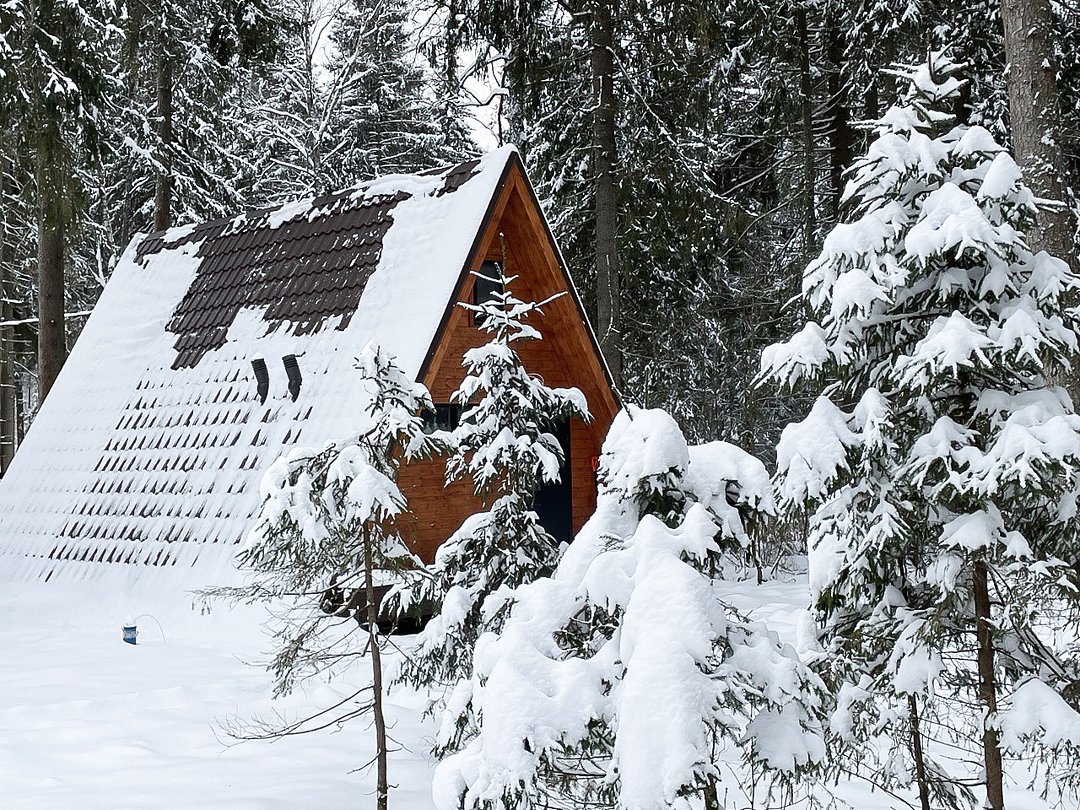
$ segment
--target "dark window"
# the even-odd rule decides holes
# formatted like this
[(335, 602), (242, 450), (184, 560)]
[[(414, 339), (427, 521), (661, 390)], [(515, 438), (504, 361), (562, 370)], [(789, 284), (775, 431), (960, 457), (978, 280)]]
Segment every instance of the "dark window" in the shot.
[(569, 543), (573, 540), (571, 453), (571, 427), (569, 421), (562, 421), (550, 431), (558, 440), (562, 448), (564, 456), (560, 474), (560, 480), (556, 483), (543, 485), (536, 494), (534, 502), (534, 509), (538, 516), (541, 524), (555, 540)]
[(260, 403), (265, 403), (268, 395), (269, 385), (269, 375), (265, 360), (260, 358), (252, 360), (252, 364), (257, 384), (257, 395)]
[[(503, 285), (500, 279), (502, 274), (499, 263), (494, 261), (485, 261), (482, 266), (476, 278), (473, 290), (473, 305), (480, 305), (490, 300), (495, 296), (504, 292)], [(480, 327), (483, 323), (484, 317), (483, 313), (473, 312), (473, 324)]]
[(457, 404), (435, 404), (435, 411), (427, 410), (423, 413), (425, 433), (429, 434), (437, 430), (448, 431), (454, 430), (459, 424), (463, 410), (462, 406)]

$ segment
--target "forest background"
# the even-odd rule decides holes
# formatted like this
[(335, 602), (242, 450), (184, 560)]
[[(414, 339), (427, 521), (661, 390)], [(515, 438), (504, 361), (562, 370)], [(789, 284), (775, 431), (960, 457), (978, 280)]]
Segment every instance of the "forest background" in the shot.
[(504, 142), (518, 144), (625, 399), (672, 412), (692, 441), (723, 437), (768, 460), (781, 427), (806, 404), (752, 385), (760, 353), (806, 315), (787, 303), (798, 293), (803, 268), (841, 215), (847, 168), (869, 137), (859, 124), (880, 117), (898, 96), (891, 64), (918, 62), (938, 48), (968, 66), (960, 119), (986, 127), (1014, 150), (1036, 195), (1064, 203), (1043, 219), (1036, 241), (1056, 255), (1075, 260), (1075, 204), (1080, 175), (1080, 3), (1043, 0), (759, 0), (273, 0), (13, 0), (0, 6), (0, 474), (4, 471), (124, 247), (136, 233), (226, 216), (332, 190), (378, 175), (447, 165)]

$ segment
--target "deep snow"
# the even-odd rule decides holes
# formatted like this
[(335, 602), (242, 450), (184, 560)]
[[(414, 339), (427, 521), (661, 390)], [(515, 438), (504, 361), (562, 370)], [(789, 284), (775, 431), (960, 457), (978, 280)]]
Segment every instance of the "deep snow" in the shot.
[[(117, 810), (154, 808), (216, 810), (287, 810), (330, 807), (373, 808), (374, 773), (355, 770), (372, 756), (372, 734), (358, 721), (342, 729), (271, 742), (234, 742), (222, 733), (221, 724), (237, 718), (267, 717), (277, 710), (291, 716), (338, 701), (365, 681), (363, 666), (330, 683), (310, 683), (303, 693), (272, 702), (269, 675), (258, 665), (269, 646), (259, 608), (215, 609), (209, 616), (197, 613), (186, 595), (153, 612), (167, 638), (164, 643), (153, 619), (139, 619), (139, 645), (129, 646), (121, 641), (121, 626), (140, 612), (140, 605), (162, 603), (159, 583), (147, 582), (135, 586), (99, 581), (61, 585), (1, 583), (0, 604), (0, 808), (7, 810)], [(389, 701), (388, 714), (400, 749), (391, 756), (391, 807), (397, 810), (431, 810), (432, 762), (425, 750), (433, 728), (421, 719), (423, 700), (415, 694), (395, 693)], [(732, 583), (729, 601), (796, 642), (807, 596), (806, 582), (757, 584)], [(908, 806), (859, 784), (848, 784), (840, 793), (856, 810), (899, 810)], [(1009, 810), (1044, 810), (1048, 805), (1016, 790), (1010, 797)], [(727, 789), (727, 810), (746, 808), (745, 796), (732, 776)]]

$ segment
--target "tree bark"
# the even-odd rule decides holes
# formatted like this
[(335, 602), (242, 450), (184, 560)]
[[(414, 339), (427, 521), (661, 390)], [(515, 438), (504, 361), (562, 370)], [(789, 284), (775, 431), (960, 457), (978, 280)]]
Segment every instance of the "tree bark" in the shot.
[[(1001, 12), (1004, 30), (1004, 46), (1008, 64), (1007, 87), (1011, 133), (1014, 151), (1027, 183), (1037, 197), (1062, 203), (1065, 199), (1063, 179), (1065, 168), (1064, 154), (1058, 136), (1060, 118), (1060, 100), (1054, 55), (1051, 8), (1049, 0), (1001, 0)], [(1073, 211), (1062, 205), (1052, 210), (1040, 211), (1037, 230), (1028, 237), (1034, 251), (1044, 250), (1075, 265), (1075, 258)]]
[(592, 43), (590, 62), (594, 96), (592, 153), (594, 193), (597, 311), (600, 346), (616, 387), (622, 386), (620, 274), (617, 249), (618, 217), (616, 119), (616, 106), (614, 90), (615, 69), (613, 48), (614, 38), (614, 23), (611, 6), (604, 0), (598, 0), (592, 4)]
[(830, 187), (832, 194), (832, 216), (837, 219), (844, 187), (844, 171), (851, 164), (854, 141), (854, 135), (850, 120), (847, 92), (842, 79), (842, 69), (844, 57), (844, 46), (843, 35), (834, 25), (828, 25), (826, 30), (827, 44), (827, 56), (829, 65), (828, 84), (829, 108), (829, 149)]
[(909, 695), (909, 723), (911, 727), (912, 739), (912, 753), (916, 770), (916, 774), (921, 810), (931, 810), (929, 790), (929, 784), (924, 755), (920, 719), (917, 701), (914, 695)]
[(43, 402), (53, 385), (66, 358), (64, 253), (65, 249), (64, 208), (58, 181), (55, 156), (59, 146), (51, 142), (54, 135), (46, 134), (39, 145), (37, 156), (37, 227), (38, 339), (38, 370), (39, 402)]
[(703, 792), (704, 810), (722, 810), (719, 799), (717, 779), (709, 776)]
[[(14, 454), (16, 443), (15, 401), (14, 396), (14, 328), (0, 325), (0, 477), (5, 473)], [(12, 163), (5, 136), (0, 132), (0, 324), (13, 319), (14, 310), (11, 302), (14, 292), (8, 278), (8, 267), (11, 257), (8, 217), (9, 181)]]
[(374, 564), (371, 531), (364, 529), (364, 581), (367, 604), (368, 644), (372, 665), (372, 704), (374, 725), (376, 736), (377, 788), (377, 810), (388, 810), (388, 758), (386, 728), (383, 707), (383, 675), (381, 663), (381, 652), (378, 634), (378, 608), (375, 602), (373, 580), (373, 568)]
[(999, 733), (989, 725), (997, 713), (997, 689), (995, 669), (991, 602), (990, 604), (987, 563), (981, 559), (975, 562), (973, 570), (973, 585), (975, 609), (977, 646), (978, 695), (985, 711), (985, 715), (982, 738), (987, 796), (987, 807), (991, 810), (1004, 810), (1003, 785), (1003, 769)]
[(157, 81), (156, 117), (159, 152), (158, 157), (159, 166), (155, 179), (154, 229), (160, 231), (169, 228), (172, 223), (172, 201), (174, 180), (172, 170), (173, 124), (173, 68), (171, 59), (168, 53), (164, 15), (160, 15), (158, 25), (156, 83)]
[[(14, 359), (13, 327), (0, 325), (0, 478), (5, 473), (14, 455), (16, 443)], [(9, 260), (8, 239), (6, 218), (0, 210), (0, 324), (13, 319), (13, 308), (9, 302), (13, 294), (7, 278), (7, 269)], [(3, 208), (6, 193), (5, 182), (7, 173), (0, 175), (0, 209)], [(7, 166), (0, 166), (0, 173), (5, 172)]]
[(803, 168), (804, 172), (803, 185), (804, 209), (803, 223), (804, 237), (803, 255), (808, 259), (812, 253), (816, 230), (815, 191), (816, 170), (813, 110), (813, 94), (810, 49), (811, 45), (805, 7), (800, 6), (796, 12), (796, 24), (799, 43), (799, 62), (803, 148)]

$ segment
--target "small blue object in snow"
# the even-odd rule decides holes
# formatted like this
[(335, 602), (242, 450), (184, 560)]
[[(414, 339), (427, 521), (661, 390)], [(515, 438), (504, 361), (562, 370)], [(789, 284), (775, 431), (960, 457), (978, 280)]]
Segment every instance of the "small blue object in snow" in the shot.
[(134, 624), (130, 626), (125, 626), (122, 628), (123, 634), (123, 642), (134, 645), (137, 643), (137, 628)]

